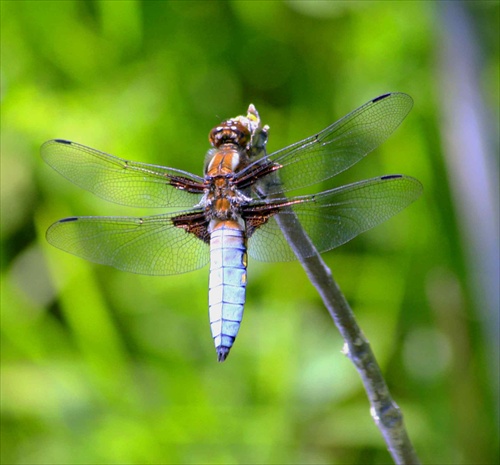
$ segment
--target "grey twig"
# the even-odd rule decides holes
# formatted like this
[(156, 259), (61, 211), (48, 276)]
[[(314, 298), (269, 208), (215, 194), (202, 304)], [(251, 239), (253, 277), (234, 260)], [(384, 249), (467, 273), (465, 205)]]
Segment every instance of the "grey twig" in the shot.
[(296, 216), (289, 210), (286, 215), (276, 215), (276, 220), (304, 268), (310, 280), (316, 288), (342, 336), (345, 342), (346, 354), (354, 364), (361, 377), (371, 405), (371, 413), (374, 420), (383, 435), (388, 448), (396, 464), (420, 464), (419, 460), (409, 438), (405, 427), (401, 410), (391, 397), (389, 390), (369, 344), (358, 325), (348, 303), (334, 279), (331, 272), (324, 262), (300, 224)]

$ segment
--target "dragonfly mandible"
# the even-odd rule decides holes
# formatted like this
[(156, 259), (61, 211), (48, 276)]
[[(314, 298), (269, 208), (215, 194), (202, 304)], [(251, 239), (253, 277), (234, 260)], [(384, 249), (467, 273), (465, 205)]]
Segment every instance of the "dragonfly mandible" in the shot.
[(266, 150), (269, 126), (262, 126), (257, 110), (250, 104), (247, 114), (224, 121), (210, 131), (209, 140), (212, 146), (206, 157), (203, 177), (178, 169), (125, 160), (71, 141), (55, 139), (42, 144), (41, 155), (50, 166), (75, 184), (111, 202), (134, 207), (187, 207), (182, 211), (143, 217), (103, 217), (93, 216), (71, 217), (57, 221), (47, 231), (47, 242), (65, 251), (99, 264), (109, 265), (121, 270), (148, 275), (171, 275), (195, 270), (210, 262), (209, 287), (209, 319), (218, 359), (225, 361), (238, 333), (243, 314), (247, 281), (247, 255), (261, 261), (286, 261), (297, 257), (279, 227), (279, 216), (294, 214), (318, 251), (324, 252), (341, 245), (398, 213), (421, 195), (423, 186), (416, 179), (402, 175), (386, 175), (335, 188), (312, 195), (290, 196), (286, 193), (326, 180), (350, 167), (388, 138), (410, 111), (413, 104), (411, 97), (403, 93), (389, 93), (377, 97), (316, 134), (270, 154)]

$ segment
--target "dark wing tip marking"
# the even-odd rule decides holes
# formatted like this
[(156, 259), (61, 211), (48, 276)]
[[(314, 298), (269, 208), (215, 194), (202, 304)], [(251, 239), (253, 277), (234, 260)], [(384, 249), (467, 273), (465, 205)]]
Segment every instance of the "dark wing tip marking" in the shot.
[(374, 103), (386, 98), (391, 95), (392, 95), (391, 93), (388, 93), (381, 95), (377, 97), (372, 100), (372, 103)]
[(380, 179), (383, 180), (394, 179), (401, 178), (404, 176), (400, 175), (384, 175), (386, 176), (381, 176)]
[(72, 143), (71, 141), (62, 139), (54, 139), (54, 142), (68, 145), (71, 145)]
[(67, 217), (69, 218), (65, 218), (58, 221), (58, 223), (61, 223), (70, 222), (76, 221), (80, 218), (76, 217)]

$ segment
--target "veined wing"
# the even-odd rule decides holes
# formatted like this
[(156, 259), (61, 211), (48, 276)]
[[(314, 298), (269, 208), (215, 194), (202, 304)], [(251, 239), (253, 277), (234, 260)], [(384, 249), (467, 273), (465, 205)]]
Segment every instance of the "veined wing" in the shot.
[(209, 247), (194, 235), (173, 225), (172, 219), (193, 211), (159, 215), (141, 218), (125, 217), (74, 217), (61, 220), (53, 224), (47, 231), (47, 239), (49, 243), (65, 251), (99, 264), (108, 265), (124, 271), (149, 275), (171, 275), (195, 270), (209, 262)]
[[(74, 142), (57, 139), (45, 142), (41, 148), (42, 158), (53, 168), (65, 177), (80, 187), (89, 191), (106, 200), (120, 204), (136, 207), (191, 207), (199, 202), (203, 188), (203, 178), (176, 169), (125, 160), (99, 151)], [(176, 189), (175, 185), (182, 186)]]
[[(405, 208), (422, 194), (422, 185), (415, 178), (399, 175), (390, 175), (363, 181), (323, 192), (317, 195), (303, 196), (272, 201), (267, 206), (271, 212), (281, 203), (285, 206), (277, 215), (272, 217), (254, 232), (249, 239), (248, 254), (259, 261), (286, 261), (298, 259), (283, 234), (278, 223), (279, 217), (287, 216), (292, 222), (299, 221), (301, 225), (319, 252), (324, 252), (344, 244), (361, 233), (368, 230), (385, 221)], [(306, 245), (297, 244), (302, 255), (312, 256)]]
[(257, 161), (237, 174), (241, 177), (260, 166), (265, 166), (268, 162), (283, 166), (261, 181), (262, 189), (269, 194), (284, 192), (308, 186), (325, 180), (345, 170), (362, 159), (367, 154), (385, 141), (400, 124), (412, 108), (413, 100), (409, 95), (402, 93), (390, 93), (375, 98), (320, 132), (303, 140), (277, 151), (272, 154)]

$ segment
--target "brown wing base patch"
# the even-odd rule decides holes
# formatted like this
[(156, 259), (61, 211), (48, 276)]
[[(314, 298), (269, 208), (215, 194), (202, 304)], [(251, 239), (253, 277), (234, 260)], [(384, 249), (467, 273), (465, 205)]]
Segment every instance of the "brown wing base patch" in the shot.
[(176, 227), (184, 229), (188, 233), (193, 234), (201, 240), (208, 244), (210, 241), (210, 236), (208, 232), (208, 221), (205, 216), (204, 212), (194, 212), (196, 213), (185, 214), (177, 216), (172, 218), (172, 222)]
[(244, 209), (242, 213), (242, 218), (245, 219), (247, 239), (260, 227), (266, 223), (273, 216), (281, 212), (285, 209), (291, 206), (299, 203), (303, 203), (303, 200), (295, 200), (291, 201), (287, 201), (279, 203), (253, 205), (247, 209)]

